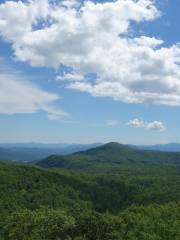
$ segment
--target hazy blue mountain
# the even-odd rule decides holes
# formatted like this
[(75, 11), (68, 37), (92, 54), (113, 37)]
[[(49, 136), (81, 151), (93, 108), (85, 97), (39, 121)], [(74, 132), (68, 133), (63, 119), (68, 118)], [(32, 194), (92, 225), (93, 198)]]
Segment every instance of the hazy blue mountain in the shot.
[(0, 147), (7, 148), (62, 148), (67, 147), (72, 145), (76, 145), (75, 144), (61, 143), (44, 143), (32, 142), (29, 142), (25, 143), (0, 143)]
[(62, 155), (71, 154), (77, 152), (86, 150), (100, 145), (100, 143), (86, 144), (87, 145), (77, 144), (51, 144), (31, 143), (17, 143), (9, 144), (3, 143), (5, 144), (0, 144), (0, 160), (12, 160), (26, 162), (30, 162), (39, 160), (47, 157), (50, 155), (55, 155), (53, 154)]
[(147, 145), (135, 146), (136, 148), (146, 150), (160, 151), (167, 152), (180, 152), (180, 144), (178, 143), (170, 143), (166, 144), (162, 144), (152, 145)]

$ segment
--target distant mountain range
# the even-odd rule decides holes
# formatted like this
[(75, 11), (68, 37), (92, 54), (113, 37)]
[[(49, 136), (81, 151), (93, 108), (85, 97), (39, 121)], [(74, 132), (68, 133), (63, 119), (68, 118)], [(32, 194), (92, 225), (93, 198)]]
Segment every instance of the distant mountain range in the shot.
[(146, 150), (160, 151), (167, 152), (180, 152), (180, 144), (178, 143), (170, 143), (166, 144), (162, 144), (152, 145), (147, 145), (135, 146), (136, 148)]
[(8, 144), (4, 143), (0, 144), (0, 160), (12, 160), (16, 161), (25, 162), (34, 161), (42, 159), (54, 154), (61, 155), (65, 155), (80, 151), (84, 151), (88, 149), (96, 147), (101, 145), (100, 143), (86, 144), (52, 144), (32, 143), (16, 143), (10, 144)]
[(70, 148), (74, 148), (74, 147), (78, 149), (79, 148), (90, 147), (102, 145), (102, 143), (96, 143), (86, 144), (68, 143), (42, 143), (30, 142), (28, 143), (0, 143), (0, 147), (5, 148), (31, 148), (48, 149), (61, 149)]
[[(37, 161), (46, 158), (51, 155), (67, 155), (82, 151), (86, 151), (86, 150), (98, 147), (104, 144), (100, 143), (84, 144), (68, 144), (64, 143), (56, 144), (32, 143), (1, 143), (0, 146), (0, 160), (11, 160), (24, 162), (28, 162)], [(139, 146), (133, 145), (121, 145), (124, 146), (129, 146), (130, 148), (142, 150), (156, 151), (167, 152), (180, 152), (180, 144), (178, 143), (168, 143), (170, 144), (148, 145), (143, 145)]]

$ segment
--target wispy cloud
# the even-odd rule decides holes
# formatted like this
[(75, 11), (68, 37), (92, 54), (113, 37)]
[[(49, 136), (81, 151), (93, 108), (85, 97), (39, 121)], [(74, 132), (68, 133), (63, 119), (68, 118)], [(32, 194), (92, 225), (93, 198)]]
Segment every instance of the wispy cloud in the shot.
[(36, 113), (40, 111), (45, 112), (50, 119), (59, 119), (68, 116), (68, 114), (62, 110), (56, 107), (56, 103), (60, 98), (60, 96), (54, 93), (49, 92), (39, 88), (37, 85), (31, 83), (23, 74), (12, 69), (8, 67), (1, 63), (0, 68), (0, 114), (7, 114), (9, 115), (27, 113), (25, 114)]
[(108, 126), (113, 127), (118, 125), (119, 123), (119, 121), (115, 120), (106, 120), (105, 122), (106, 126)]

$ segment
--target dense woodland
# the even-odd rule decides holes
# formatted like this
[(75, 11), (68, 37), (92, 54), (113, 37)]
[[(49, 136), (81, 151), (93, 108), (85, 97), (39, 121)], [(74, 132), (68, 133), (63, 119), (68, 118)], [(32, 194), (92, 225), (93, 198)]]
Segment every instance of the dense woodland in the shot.
[(180, 153), (166, 153), (136, 150), (116, 143), (111, 143), (100, 147), (66, 156), (51, 156), (38, 162), (34, 162), (26, 165), (8, 161), (0, 161), (0, 211), (1, 215), (0, 220), (0, 240), (116, 240), (180, 240)]

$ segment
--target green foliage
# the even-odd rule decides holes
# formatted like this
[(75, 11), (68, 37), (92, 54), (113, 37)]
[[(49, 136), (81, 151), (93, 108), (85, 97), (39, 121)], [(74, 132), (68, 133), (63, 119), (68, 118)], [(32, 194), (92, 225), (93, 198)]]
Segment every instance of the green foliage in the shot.
[(85, 211), (73, 216), (60, 210), (56, 210), (44, 208), (35, 211), (25, 210), (14, 213), (6, 219), (6, 222), (3, 228), (3, 239), (6, 240), (59, 240), (57, 239), (66, 240), (110, 240), (180, 240), (180, 203), (171, 203), (164, 205), (151, 205), (146, 207), (138, 206), (132, 206), (121, 213), (117, 216), (113, 216), (108, 213), (102, 214), (92, 211)]
[[(155, 153), (143, 151), (140, 156), (138, 151), (119, 145), (113, 143), (101, 147), (65, 157), (52, 156), (38, 164), (47, 167), (43, 168), (37, 166), (17, 164), (10, 162), (0, 162), (0, 240), (7, 240), (116, 240), (180, 240), (180, 180), (179, 155)], [(153, 159), (156, 155), (157, 159)], [(56, 166), (60, 168), (53, 168)]]
[(45, 208), (35, 211), (25, 210), (18, 212), (13, 213), (10, 217), (8, 217), (6, 221), (8, 223), (4, 226), (3, 231), (4, 239), (7, 240), (32, 240), (59, 239), (66, 240), (70, 239), (73, 232), (75, 226), (75, 222), (73, 218), (69, 216), (65, 213), (60, 210), (50, 210)]
[(122, 219), (122, 224), (124, 227), (124, 231), (123, 229), (124, 234), (123, 239), (151, 240), (151, 239), (156, 240), (162, 239), (163, 240), (172, 240), (170, 239), (176, 240), (180, 239), (180, 203), (170, 203), (165, 205), (150, 205), (146, 207), (139, 206), (133, 206), (127, 209), (123, 212), (120, 215)]

